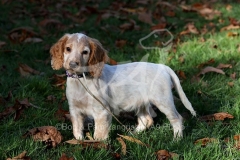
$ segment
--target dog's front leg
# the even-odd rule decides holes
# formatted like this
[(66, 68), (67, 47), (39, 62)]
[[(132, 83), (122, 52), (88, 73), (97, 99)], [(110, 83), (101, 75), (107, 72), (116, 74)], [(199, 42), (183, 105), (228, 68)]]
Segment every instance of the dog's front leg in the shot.
[(112, 116), (108, 114), (102, 114), (96, 117), (94, 117), (95, 126), (94, 131), (94, 139), (97, 140), (104, 140), (108, 138), (108, 136), (111, 124)]
[(73, 129), (73, 134), (76, 139), (82, 140), (84, 138), (83, 134), (84, 124), (84, 116), (82, 115), (78, 112), (74, 111), (70, 109), (70, 112)]

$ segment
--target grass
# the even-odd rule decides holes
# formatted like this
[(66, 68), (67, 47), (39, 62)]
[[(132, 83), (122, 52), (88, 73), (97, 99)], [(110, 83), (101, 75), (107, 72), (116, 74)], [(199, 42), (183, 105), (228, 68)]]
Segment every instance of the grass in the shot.
[[(239, 89), (240, 58), (238, 49), (239, 37), (227, 37), (229, 31), (219, 32), (220, 28), (228, 24), (228, 17), (238, 17), (239, 4), (233, 2), (229, 3), (232, 7), (231, 11), (227, 11), (223, 2), (219, 2), (214, 5), (222, 14), (223, 23), (219, 23), (217, 18), (211, 20), (216, 26), (216, 31), (202, 36), (198, 35), (190, 35), (182, 36), (180, 42), (176, 46), (176, 53), (172, 50), (168, 53), (162, 51), (138, 49), (138, 40), (151, 32), (150, 25), (140, 22), (135, 14), (122, 14), (120, 18), (112, 17), (103, 20), (97, 25), (96, 21), (98, 14), (94, 13), (88, 14), (85, 23), (79, 24), (63, 17), (63, 10), (77, 15), (80, 6), (94, 6), (93, 2), (89, 1), (85, 3), (75, 5), (71, 0), (61, 8), (57, 8), (55, 1), (43, 2), (48, 4), (41, 8), (41, 3), (34, 1), (21, 1), (21, 3), (8, 2), (0, 7), (2, 15), (0, 19), (1, 34), (0, 39), (8, 44), (1, 48), (0, 57), (0, 67), (5, 66), (5, 70), (0, 70), (0, 97), (6, 97), (10, 90), (13, 96), (6, 106), (0, 103), (0, 112), (7, 106), (12, 106), (16, 99), (30, 98), (29, 101), (42, 109), (31, 107), (25, 110), (19, 121), (14, 121), (14, 115), (10, 115), (0, 121), (0, 137), (1, 141), (0, 150), (0, 160), (16, 156), (26, 149), (31, 159), (58, 159), (64, 153), (76, 159), (115, 159), (113, 153), (121, 153), (121, 146), (116, 139), (117, 133), (127, 135), (124, 130), (112, 130), (108, 142), (111, 146), (111, 150), (89, 148), (84, 149), (79, 145), (60, 144), (57, 148), (48, 149), (40, 142), (35, 142), (30, 138), (23, 139), (22, 135), (31, 128), (50, 125), (55, 126), (62, 123), (69, 128), (60, 131), (65, 141), (73, 138), (70, 122), (61, 122), (54, 115), (60, 105), (67, 110), (68, 106), (67, 101), (61, 102), (62, 95), (65, 91), (53, 86), (50, 79), (55, 73), (64, 73), (64, 71), (53, 71), (50, 64), (45, 64), (35, 60), (46, 60), (49, 56), (49, 47), (61, 37), (64, 33), (85, 32), (91, 37), (98, 38), (109, 52), (110, 57), (119, 62), (131, 60), (140, 61), (144, 55), (149, 54), (148, 62), (163, 63), (170, 66), (175, 71), (184, 71), (187, 78), (182, 80), (183, 89), (199, 116), (220, 112), (228, 112), (234, 116), (234, 120), (215, 121), (210, 125), (190, 116), (188, 111), (180, 103), (176, 103), (178, 111), (188, 117), (185, 122), (184, 138), (179, 141), (173, 141), (173, 133), (168, 121), (161, 112), (155, 120), (155, 126), (144, 132), (134, 137), (150, 145), (150, 148), (126, 141), (127, 149), (127, 155), (121, 155), (121, 159), (156, 159), (155, 152), (161, 149), (165, 149), (178, 154), (186, 160), (197, 159), (238, 159), (240, 155), (239, 150), (235, 149), (234, 135), (240, 134), (240, 111), (239, 107), (240, 101)], [(166, 17), (167, 21), (176, 27), (169, 27), (176, 39), (178, 33), (182, 31), (187, 20), (191, 19), (195, 22), (195, 26), (199, 29), (209, 22), (202, 17), (195, 13), (187, 13), (178, 8), (174, 17)], [(12, 29), (23, 26), (32, 27), (36, 33), (40, 34), (44, 42), (38, 43), (21, 43), (13, 44), (6, 36)], [(216, 61), (211, 66), (216, 66), (220, 63), (230, 63), (234, 67), (225, 69), (226, 74), (208, 73), (200, 77), (201, 81), (207, 83), (191, 83), (191, 77), (201, 71), (196, 66), (212, 58)], [(19, 63), (24, 63), (39, 71), (45, 73), (40, 75), (32, 75), (28, 77), (21, 77), (17, 70)], [(45, 20), (47, 16), (60, 21), (66, 28), (53, 25), (45, 27), (47, 33), (43, 34), (38, 24), (41, 20)], [(117, 26), (127, 22), (129, 18), (133, 18), (142, 29), (122, 32)], [(216, 138), (217, 142), (208, 144), (205, 148), (194, 144), (194, 141), (205, 137)], [(127, 40), (127, 44), (121, 48), (114, 47), (117, 39)], [(112, 2), (99, 3), (99, 10), (107, 9)], [(132, 1), (127, 1), (125, 8), (137, 7)], [(50, 94), (56, 97), (56, 102), (45, 101)], [(124, 124), (134, 125), (137, 123), (119, 118)], [(233, 80), (228, 76), (236, 71), (237, 79)], [(100, 29), (106, 25), (111, 26), (106, 31)], [(42, 16), (36, 14), (47, 11), (47, 15)], [(154, 5), (144, 5), (145, 8), (154, 8)], [(183, 63), (178, 60), (181, 56), (185, 57)], [(224, 139), (230, 136), (230, 142), (226, 143)], [(227, 82), (233, 82), (234, 86), (230, 87)], [(204, 37), (205, 42), (199, 41), (200, 37)], [(113, 125), (118, 125), (117, 121), (113, 121)], [(234, 31), (239, 33), (239, 29)]]

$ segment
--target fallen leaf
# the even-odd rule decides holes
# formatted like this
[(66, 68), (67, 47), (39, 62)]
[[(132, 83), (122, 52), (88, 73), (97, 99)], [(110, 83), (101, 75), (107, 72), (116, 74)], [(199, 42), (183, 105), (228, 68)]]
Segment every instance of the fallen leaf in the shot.
[(7, 158), (7, 160), (30, 160), (30, 158), (31, 157), (27, 156), (27, 151), (23, 151), (23, 152), (18, 155), (18, 156), (11, 158)]
[(2, 41), (0, 41), (0, 48), (1, 48), (7, 44), (6, 42)]
[(121, 155), (118, 153), (112, 153), (112, 155), (114, 159), (115, 160), (121, 160)]
[(129, 22), (125, 23), (119, 26), (119, 28), (125, 31), (128, 30), (133, 30), (134, 28), (134, 24), (132, 23), (127, 23)]
[(194, 23), (189, 23), (187, 24), (186, 24), (184, 28), (185, 28), (185, 30), (181, 32), (180, 31), (180, 35), (184, 35), (190, 33), (195, 34), (199, 34), (199, 32), (195, 26)]
[(201, 73), (198, 73), (198, 75), (203, 74), (210, 73), (208, 72), (213, 72), (223, 74), (225, 74), (225, 72), (220, 69), (209, 66), (207, 67), (206, 67), (199, 72)]
[(228, 86), (233, 87), (234, 86), (234, 82), (228, 82)]
[(125, 46), (127, 42), (127, 40), (116, 40), (115, 42), (115, 46), (119, 48), (121, 48)]
[(0, 114), (0, 120), (12, 114), (14, 114), (14, 121), (18, 120), (20, 117), (24, 109), (29, 107), (30, 105), (28, 101), (28, 99), (25, 99), (21, 101), (17, 100), (15, 100), (15, 104), (11, 107), (8, 107), (3, 110)]
[(126, 155), (126, 144), (123, 140), (123, 139), (119, 137), (117, 138), (116, 138), (121, 145), (122, 146), (121, 151), (123, 155)]
[(152, 25), (153, 25), (152, 18), (152, 14), (151, 13), (141, 12), (139, 13), (138, 14), (138, 20), (145, 23)]
[(205, 19), (210, 20), (214, 19), (216, 17), (221, 15), (221, 12), (220, 11), (209, 8), (203, 8), (199, 10), (198, 9), (198, 13), (204, 17)]
[(90, 140), (94, 140), (92, 136), (91, 136), (89, 132), (86, 132), (86, 137)]
[(210, 20), (211, 20), (216, 17), (221, 15), (221, 12), (217, 10), (215, 10), (211, 8), (207, 5), (200, 3), (196, 3), (190, 6), (188, 5), (180, 5), (180, 6), (184, 11), (191, 12), (196, 12), (205, 18), (205, 19)]
[(206, 146), (209, 142), (210, 143), (217, 142), (217, 139), (213, 138), (201, 138), (203, 139), (199, 139), (194, 142), (194, 144), (201, 144), (202, 147)]
[(61, 88), (61, 89), (65, 89), (66, 77), (65, 73), (64, 75), (60, 75), (54, 74), (52, 78), (49, 78), (53, 80), (52, 81), (53, 86)]
[(228, 30), (239, 29), (240, 27), (239, 25), (235, 25), (231, 24), (229, 25), (224, 27), (220, 29), (221, 32), (224, 31)]
[(68, 157), (64, 152), (61, 157), (60, 156), (59, 160), (74, 160), (74, 158), (72, 157)]
[(152, 32), (154, 30), (162, 29), (165, 29), (167, 25), (166, 23), (159, 23), (159, 24), (152, 26), (151, 28)]
[(179, 78), (186, 79), (187, 79), (186, 75), (185, 75), (184, 71), (180, 71), (182, 70), (178, 71), (177, 73), (179, 77)]
[(40, 26), (45, 27), (49, 25), (53, 25), (51, 24), (57, 25), (55, 24), (59, 25), (62, 23), (58, 20), (54, 19), (45, 19), (39, 22), (39, 24)]
[(28, 38), (27, 38), (22, 42), (27, 43), (38, 43), (44, 41), (40, 38), (34, 37), (30, 37)]
[(201, 68), (205, 66), (205, 65), (209, 65), (215, 62), (215, 60), (213, 58), (211, 59), (206, 62), (202, 63), (197, 66), (197, 68)]
[(218, 112), (220, 113), (216, 113), (208, 115), (207, 115), (200, 117), (199, 116), (199, 120), (204, 121), (219, 120), (222, 121), (227, 118), (232, 119), (234, 118), (231, 114), (223, 112)]
[(179, 155), (175, 153), (167, 151), (168, 150), (159, 150), (156, 152), (155, 153), (157, 156), (157, 160), (168, 160), (173, 158), (176, 159), (174, 158), (178, 159)]
[(232, 68), (232, 65), (230, 64), (224, 64), (220, 63), (216, 68), (218, 69), (227, 68)]
[(236, 26), (240, 25), (240, 23), (237, 19), (230, 17), (228, 18), (230, 23), (231, 24), (235, 26)]
[(25, 139), (28, 136), (32, 136), (33, 140), (36, 141), (41, 141), (45, 143), (48, 147), (55, 147), (59, 144), (60, 144), (63, 138), (61, 134), (55, 127), (51, 126), (41, 126), (43, 127), (38, 127), (31, 129), (28, 131), (23, 136)]
[(103, 143), (102, 141), (94, 140), (78, 140), (75, 139), (71, 140), (65, 141), (65, 143), (77, 145), (81, 145), (83, 148), (92, 147), (96, 149), (107, 149), (109, 148), (107, 144)]
[(236, 72), (235, 72), (231, 74), (230, 73), (230, 78), (234, 80), (236, 79)]
[(32, 28), (28, 27), (19, 27), (21, 28), (16, 28), (12, 30), (8, 33), (8, 36), (11, 42), (16, 43), (21, 43), (23, 42), (28, 38), (38, 37), (38, 34), (34, 32)]
[(68, 114), (70, 114), (69, 111), (63, 110), (61, 106), (59, 106), (58, 109), (54, 115), (55, 115), (56, 119), (60, 121), (64, 121), (68, 120), (67, 115)]
[(239, 36), (239, 33), (237, 32), (228, 32), (227, 35), (227, 37), (235, 37)]
[(231, 11), (232, 10), (232, 6), (229, 4), (226, 5), (226, 10)]
[(111, 65), (117, 65), (118, 63), (114, 60), (110, 58), (109, 57), (108, 63)]
[(25, 77), (31, 75), (32, 74), (39, 75), (40, 73), (40, 72), (32, 68), (25, 64), (19, 64), (18, 69), (19, 73), (20, 71), (21, 76)]
[(131, 142), (133, 142), (144, 146), (148, 146), (148, 145), (144, 143), (137, 139), (130, 136), (128, 136), (117, 134), (118, 135), (123, 138)]

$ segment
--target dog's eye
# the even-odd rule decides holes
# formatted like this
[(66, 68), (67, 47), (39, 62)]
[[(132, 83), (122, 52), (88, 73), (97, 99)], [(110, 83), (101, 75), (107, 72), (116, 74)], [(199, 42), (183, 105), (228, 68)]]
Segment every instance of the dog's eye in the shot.
[(85, 50), (81, 53), (84, 55), (88, 54), (88, 51)]
[(69, 52), (71, 52), (71, 48), (70, 47), (66, 47), (66, 50)]

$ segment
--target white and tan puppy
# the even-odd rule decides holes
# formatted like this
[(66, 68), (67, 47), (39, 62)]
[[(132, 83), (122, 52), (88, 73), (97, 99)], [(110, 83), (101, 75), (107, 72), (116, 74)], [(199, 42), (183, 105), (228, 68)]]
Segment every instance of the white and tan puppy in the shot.
[[(171, 87), (174, 86), (178, 93), (182, 102), (189, 111), (195, 116), (196, 114), (185, 94), (181, 86), (178, 78), (172, 69), (165, 65), (141, 62), (132, 63), (113, 66), (105, 64), (109, 59), (107, 55), (107, 51), (102, 47), (101, 43), (97, 40), (80, 33), (73, 34), (65, 34), (57, 43), (52, 46), (50, 51), (52, 58), (51, 64), (53, 69), (59, 69), (63, 67), (68, 73), (66, 93), (69, 105), (73, 129), (73, 133), (76, 139), (83, 139), (83, 123), (86, 116), (93, 117), (95, 124), (94, 139), (107, 139), (110, 128), (112, 116), (103, 106), (86, 91), (79, 81), (78, 77), (100, 101), (110, 110), (116, 115), (123, 111), (135, 111), (138, 118), (138, 124), (135, 131), (139, 132), (142, 131), (149, 127), (153, 124), (153, 120), (150, 114), (152, 104), (155, 106), (169, 119), (174, 131), (174, 137), (182, 137), (183, 132), (182, 118), (175, 108)], [(86, 82), (82, 77), (83, 72), (86, 76)]]

